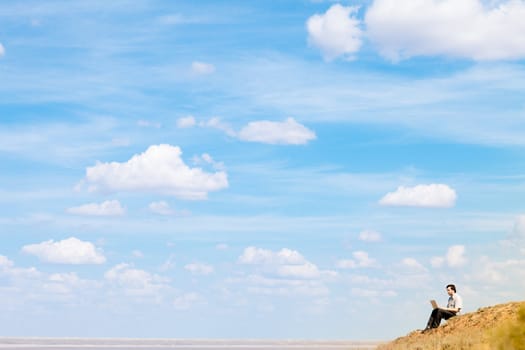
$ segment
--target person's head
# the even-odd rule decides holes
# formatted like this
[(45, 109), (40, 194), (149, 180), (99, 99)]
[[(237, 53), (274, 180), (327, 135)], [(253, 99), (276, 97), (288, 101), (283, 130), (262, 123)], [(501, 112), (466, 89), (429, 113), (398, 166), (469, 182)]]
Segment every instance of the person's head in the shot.
[(446, 287), (447, 293), (450, 295), (452, 295), (456, 293), (456, 288), (454, 284), (448, 284)]

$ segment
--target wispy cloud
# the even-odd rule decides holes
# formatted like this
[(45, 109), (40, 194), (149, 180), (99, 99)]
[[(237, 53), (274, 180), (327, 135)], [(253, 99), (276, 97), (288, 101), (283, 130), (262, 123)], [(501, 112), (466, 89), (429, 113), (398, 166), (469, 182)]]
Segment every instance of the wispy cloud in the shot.
[(178, 128), (188, 128), (192, 127), (196, 125), (196, 122), (195, 117), (191, 116), (188, 116), (184, 117), (178, 118), (176, 124)]
[(382, 236), (379, 232), (371, 230), (364, 230), (359, 233), (359, 240), (366, 242), (381, 242), (382, 240)]
[(197, 262), (193, 263), (191, 263), (184, 266), (184, 269), (195, 275), (208, 275), (214, 272), (214, 267), (211, 265), (203, 263)]
[(77, 215), (98, 216), (120, 216), (125, 214), (125, 209), (123, 208), (118, 200), (112, 200), (108, 201), (105, 201), (101, 203), (92, 203), (79, 206), (75, 207), (68, 208), (66, 211), (71, 214)]
[(211, 74), (215, 72), (215, 66), (212, 64), (203, 62), (196, 61), (192, 62), (191, 67), (192, 72), (198, 75), (206, 75)]

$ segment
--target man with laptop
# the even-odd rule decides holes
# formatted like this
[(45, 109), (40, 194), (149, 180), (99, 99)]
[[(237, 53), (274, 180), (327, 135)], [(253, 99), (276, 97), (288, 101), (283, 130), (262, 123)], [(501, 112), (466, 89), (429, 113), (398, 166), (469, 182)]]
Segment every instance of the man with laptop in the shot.
[(430, 301), (432, 305), (433, 309), (429, 319), (426, 327), (423, 332), (433, 328), (437, 328), (440, 324), (442, 319), (448, 320), (450, 318), (457, 315), (463, 307), (462, 299), (456, 292), (456, 288), (454, 284), (450, 284), (446, 286), (447, 293), (449, 296), (447, 307), (439, 307), (434, 299)]

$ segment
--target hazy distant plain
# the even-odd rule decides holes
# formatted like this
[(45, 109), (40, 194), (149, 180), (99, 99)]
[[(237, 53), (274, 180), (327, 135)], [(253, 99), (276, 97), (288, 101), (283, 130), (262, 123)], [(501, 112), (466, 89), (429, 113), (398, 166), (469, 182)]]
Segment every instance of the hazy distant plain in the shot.
[(374, 341), (328, 341), (316, 340), (312, 341), (302, 340), (219, 340), (212, 339), (208, 340), (178, 339), (97, 339), (74, 338), (0, 338), (0, 349), (15, 349), (19, 350), (50, 349), (70, 350), (79, 349), (85, 350), (94, 349), (100, 350), (107, 349), (154, 349), (158, 350), (167, 349), (190, 350), (225, 349), (248, 350), (255, 349), (259, 350), (270, 349), (336, 349), (369, 350), (375, 349), (380, 342)]

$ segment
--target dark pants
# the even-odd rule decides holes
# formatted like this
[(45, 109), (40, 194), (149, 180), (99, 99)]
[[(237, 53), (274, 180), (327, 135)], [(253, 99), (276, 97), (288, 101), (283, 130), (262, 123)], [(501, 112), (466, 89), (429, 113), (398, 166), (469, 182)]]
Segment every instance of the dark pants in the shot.
[(450, 318), (456, 315), (456, 313), (454, 312), (438, 308), (437, 308), (432, 311), (432, 312), (428, 321), (426, 329), (427, 328), (437, 328), (440, 324), (442, 319), (448, 320)]

